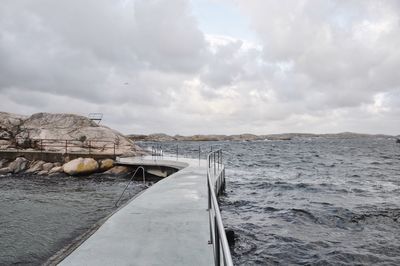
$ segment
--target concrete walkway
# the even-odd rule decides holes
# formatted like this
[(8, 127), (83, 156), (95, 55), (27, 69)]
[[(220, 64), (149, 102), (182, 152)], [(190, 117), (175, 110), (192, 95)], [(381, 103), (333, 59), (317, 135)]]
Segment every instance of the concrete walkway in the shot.
[[(214, 265), (212, 246), (208, 244), (209, 236), (209, 225), (207, 207), (207, 170), (204, 160), (199, 167), (199, 160), (181, 159), (177, 161), (173, 158), (161, 161), (154, 161), (150, 159), (142, 162), (144, 164), (174, 166), (181, 170), (158, 182), (118, 211), (112, 216), (90, 237), (58, 265), (208, 265)], [(137, 165), (142, 163), (135, 159), (124, 159), (123, 162)]]

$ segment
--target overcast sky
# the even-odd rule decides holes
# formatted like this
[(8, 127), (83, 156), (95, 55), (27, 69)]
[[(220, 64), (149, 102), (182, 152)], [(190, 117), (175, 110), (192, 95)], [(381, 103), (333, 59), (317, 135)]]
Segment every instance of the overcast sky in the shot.
[(350, 131), (368, 133), (400, 134), (400, 1), (361, 0), (357, 1), (301, 0), (113, 0), (2, 0), (0, 7), (0, 111), (27, 114), (38, 112), (67, 112), (85, 115), (92, 112), (104, 113), (104, 123), (125, 133), (216, 134), (306, 132), (318, 133)]

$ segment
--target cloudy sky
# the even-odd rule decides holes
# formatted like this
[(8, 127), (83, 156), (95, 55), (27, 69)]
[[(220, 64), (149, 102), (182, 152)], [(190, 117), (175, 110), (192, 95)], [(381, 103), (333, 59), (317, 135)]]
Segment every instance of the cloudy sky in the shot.
[(44, 0), (2, 0), (0, 8), (0, 111), (27, 114), (38, 112), (68, 112), (86, 115), (92, 112), (104, 112), (104, 123), (125, 133), (147, 133), (162, 132), (173, 134), (219, 133), (223, 134), (252, 133), (261, 134), (291, 132), (309, 132), (318, 133), (351, 131), (367, 133), (400, 134), (400, 1), (358, 0), (335, 1), (323, 0), (143, 0), (68, 0), (64, 1)]

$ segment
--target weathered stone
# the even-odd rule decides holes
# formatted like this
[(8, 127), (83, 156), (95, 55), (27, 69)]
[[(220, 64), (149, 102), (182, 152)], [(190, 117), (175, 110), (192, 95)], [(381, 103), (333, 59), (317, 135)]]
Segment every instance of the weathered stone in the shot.
[(43, 161), (36, 161), (34, 162), (30, 165), (30, 168), (25, 172), (28, 173), (35, 173), (40, 171), (43, 170), (42, 166), (46, 163)]
[(22, 157), (17, 157), (14, 161), (9, 164), (8, 168), (14, 173), (18, 173), (25, 170), (27, 168), (29, 161), (26, 159)]
[(49, 172), (45, 170), (41, 170), (43, 171), (40, 171), (36, 174), (39, 175), (48, 175)]
[(9, 140), (11, 138), (11, 134), (7, 131), (3, 130), (0, 130), (0, 140)]
[(108, 174), (117, 175), (124, 174), (130, 172), (130, 169), (128, 167), (124, 166), (114, 166), (114, 167), (110, 169), (103, 173)]
[(48, 173), (50, 176), (50, 174), (61, 173), (63, 172), (63, 167), (61, 166), (55, 166), (57, 167), (53, 167)]
[(9, 169), (11, 168), (5, 167), (3, 168), (1, 168), (0, 171), (0, 175), (2, 175), (7, 174), (13, 172)]
[(114, 166), (114, 161), (111, 159), (105, 159), (100, 161), (100, 165), (99, 170), (102, 171), (106, 171), (110, 169)]
[(0, 159), (0, 169), (4, 167), (5, 165), (6, 167), (6, 165), (8, 161), (9, 160), (4, 159)]
[(89, 174), (93, 173), (97, 171), (99, 167), (97, 161), (92, 158), (77, 158), (63, 165), (63, 171), (68, 174), (71, 175)]
[(54, 167), (62, 166), (63, 165), (59, 162), (55, 162), (54, 165)]
[(43, 163), (42, 169), (45, 171), (50, 171), (54, 166), (54, 164), (52, 163), (45, 163), (44, 165)]

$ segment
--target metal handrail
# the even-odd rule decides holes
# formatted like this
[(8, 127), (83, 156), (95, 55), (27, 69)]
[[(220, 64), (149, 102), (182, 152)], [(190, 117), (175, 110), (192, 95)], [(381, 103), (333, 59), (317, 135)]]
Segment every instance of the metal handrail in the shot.
[[(225, 169), (222, 163), (222, 150), (220, 149), (210, 152), (207, 156), (208, 167), (207, 168), (207, 176), (208, 198), (208, 205), (210, 229), (210, 238), (209, 243), (213, 245), (215, 265), (221, 265), (221, 258), (224, 265), (233, 266), (233, 263), (223, 223), (218, 203), (217, 196), (221, 191), (225, 189)], [(212, 175), (215, 180), (210, 180)]]
[(115, 204), (115, 208), (116, 206), (117, 208), (118, 204), (122, 198), (126, 190), (132, 181), (138, 171), (139, 170), (141, 169), (142, 170), (143, 178), (143, 184), (145, 184), (145, 171), (144, 167), (140, 166), (135, 170), (135, 171), (132, 176), (130, 180), (123, 191), (119, 198)]
[(15, 137), (15, 147), (18, 151), (25, 141), (30, 143), (28, 145), (43, 152), (50, 151), (54, 150), (60, 152), (64, 152), (65, 154), (72, 153), (74, 148), (84, 149), (88, 151), (89, 155), (93, 152), (102, 152), (110, 149), (112, 153), (115, 157), (116, 153), (116, 150), (119, 145), (116, 141), (100, 140), (93, 140), (91, 139), (82, 141), (74, 139), (55, 139), (35, 138), (19, 137)]
[(157, 157), (163, 157), (163, 150), (161, 145), (155, 145), (157, 146), (152, 146), (152, 157), (155, 157), (157, 160)]

